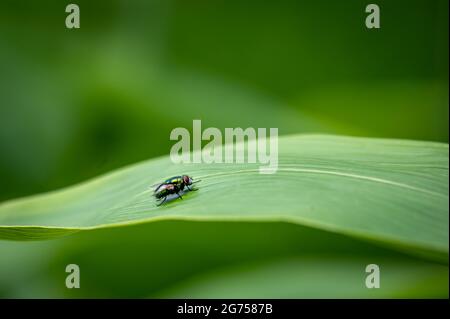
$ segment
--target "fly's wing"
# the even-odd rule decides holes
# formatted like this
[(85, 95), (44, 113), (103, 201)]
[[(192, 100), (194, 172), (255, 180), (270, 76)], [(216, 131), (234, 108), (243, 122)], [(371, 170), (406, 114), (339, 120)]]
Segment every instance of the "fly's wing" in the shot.
[(154, 196), (158, 199), (162, 198), (172, 193), (173, 193), (174, 187), (174, 185), (170, 184), (166, 184), (162, 183), (154, 192)]
[(181, 184), (182, 178), (182, 176), (175, 176), (166, 180), (162, 183), (158, 183), (151, 186), (152, 188), (155, 187), (156, 187), (154, 190), (155, 193), (158, 192), (163, 185), (174, 184)]
[(164, 183), (159, 183), (149, 186), (153, 188), (156, 187), (154, 190), (154, 192), (156, 192), (160, 189), (163, 184), (164, 186)]

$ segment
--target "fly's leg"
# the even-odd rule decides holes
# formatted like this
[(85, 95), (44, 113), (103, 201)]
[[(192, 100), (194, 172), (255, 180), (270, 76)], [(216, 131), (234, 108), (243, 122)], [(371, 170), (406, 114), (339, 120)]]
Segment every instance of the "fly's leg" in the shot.
[[(199, 189), (194, 188), (193, 185), (191, 185), (192, 187), (191, 189), (187, 184), (188, 189), (192, 191), (196, 191)], [(197, 181), (193, 181), (192, 184), (197, 183), (201, 181), (202, 180), (195, 180)]]
[(176, 193), (178, 197), (178, 198), (183, 199), (181, 195), (178, 193)]
[(161, 205), (166, 201), (167, 197), (164, 197), (162, 201), (158, 204), (156, 205), (159, 206)]

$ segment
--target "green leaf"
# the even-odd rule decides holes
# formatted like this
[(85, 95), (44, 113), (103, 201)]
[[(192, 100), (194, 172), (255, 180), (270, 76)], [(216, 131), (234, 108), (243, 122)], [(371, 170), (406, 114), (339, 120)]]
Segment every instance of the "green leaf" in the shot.
[[(7, 202), (0, 206), (0, 238), (18, 240), (44, 239), (80, 231), (162, 220), (221, 221), (284, 221), (378, 242), (388, 246), (442, 261), (446, 261), (448, 254), (448, 145), (428, 142), (312, 135), (293, 135), (279, 138), (279, 168), (275, 174), (259, 174), (260, 164), (173, 164), (169, 157), (158, 158), (132, 166), (82, 184), (48, 194)], [(175, 200), (158, 208), (152, 195), (152, 185), (170, 176), (186, 174), (202, 180), (198, 185), (199, 191), (187, 193), (182, 200)]]

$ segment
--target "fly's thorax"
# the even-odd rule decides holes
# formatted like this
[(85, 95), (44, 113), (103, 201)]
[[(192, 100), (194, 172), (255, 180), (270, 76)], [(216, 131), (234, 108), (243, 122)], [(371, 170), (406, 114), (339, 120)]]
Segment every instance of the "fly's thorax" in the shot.
[(170, 178), (165, 181), (165, 184), (173, 184), (178, 185), (182, 183), (183, 181), (182, 176), (175, 176)]

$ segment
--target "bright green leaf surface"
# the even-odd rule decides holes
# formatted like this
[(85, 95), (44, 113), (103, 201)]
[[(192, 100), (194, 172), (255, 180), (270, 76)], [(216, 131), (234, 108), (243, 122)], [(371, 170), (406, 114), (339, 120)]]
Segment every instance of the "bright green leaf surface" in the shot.
[[(325, 136), (306, 136), (299, 135), (279, 138), (279, 168), (276, 174), (269, 175), (259, 174), (259, 164), (204, 164), (174, 165), (167, 157), (144, 162), (64, 190), (5, 203), (0, 208), (0, 233), (2, 238), (18, 241), (0, 241), (0, 295), (10, 297), (214, 297), (362, 298), (448, 297), (448, 146), (438, 143)], [(170, 176), (185, 173), (203, 180), (198, 185), (199, 191), (185, 194), (184, 200), (176, 200), (158, 208), (152, 196), (151, 185)], [(82, 289), (65, 289), (65, 265), (77, 263), (82, 269)], [(381, 270), (381, 289), (374, 290), (365, 288), (366, 264), (377, 263)], [(46, 238), (57, 238), (51, 241), (21, 241)]]
[[(307, 135), (281, 137), (279, 141), (279, 167), (276, 174), (259, 174), (259, 164), (173, 164), (168, 157), (147, 161), (68, 189), (27, 199), (12, 201), (0, 207), (0, 234), (2, 238), (22, 240), (54, 237), (75, 231), (165, 219), (184, 220), (286, 221), (378, 241), (401, 248), (429, 254), (444, 260), (448, 253), (448, 146), (444, 144), (424, 142)], [(183, 200), (174, 201), (157, 208), (150, 186), (170, 176), (184, 173), (203, 180), (198, 185), (200, 191), (187, 194)]]

